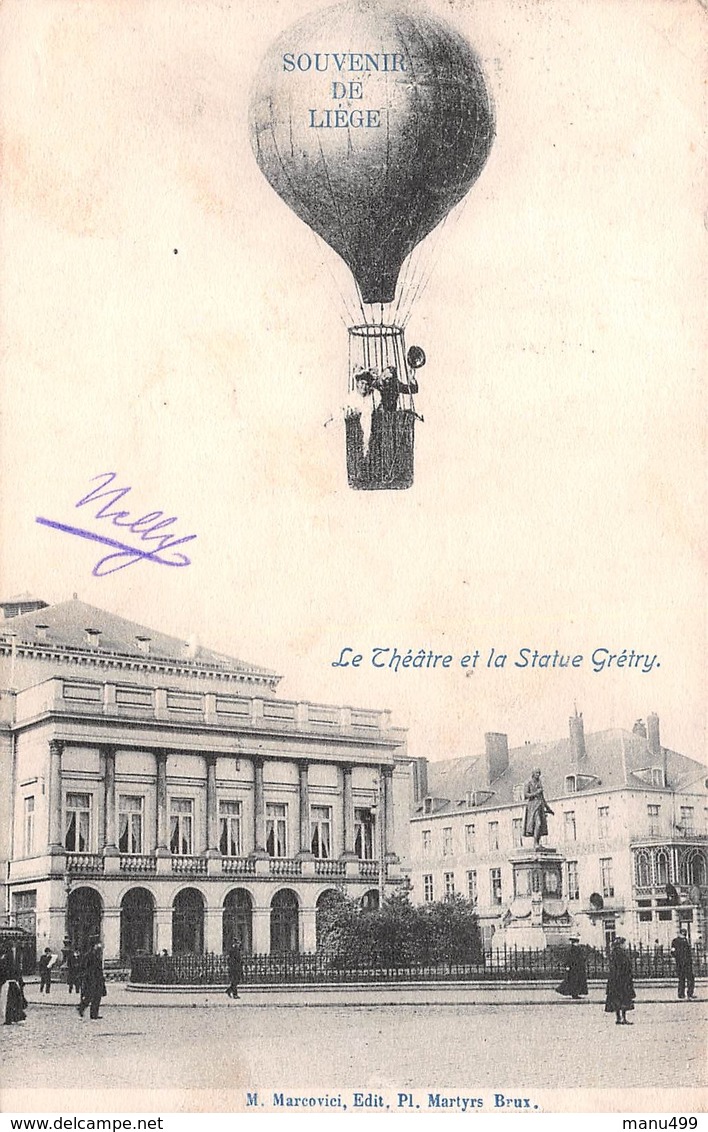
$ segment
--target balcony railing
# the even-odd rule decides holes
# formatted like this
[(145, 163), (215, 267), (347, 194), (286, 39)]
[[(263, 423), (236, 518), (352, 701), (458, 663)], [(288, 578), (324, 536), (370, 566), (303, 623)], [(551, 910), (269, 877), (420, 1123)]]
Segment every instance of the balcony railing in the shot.
[(632, 846), (654, 844), (661, 843), (667, 845), (674, 843), (699, 842), (708, 842), (708, 833), (685, 827), (674, 827), (673, 829), (658, 831), (647, 830), (635, 831), (630, 834), (630, 843)]
[(72, 852), (67, 852), (66, 857), (66, 872), (68, 873), (86, 876), (90, 875), (103, 874), (104, 870), (104, 859), (101, 854)]
[(372, 860), (359, 860), (359, 875), (361, 879), (378, 881), (379, 877), (379, 862)]
[(172, 872), (177, 875), (207, 875), (207, 859), (203, 857), (182, 855), (172, 855)]
[(154, 875), (157, 870), (157, 857), (147, 854), (121, 854), (120, 859), (120, 869), (122, 873), (134, 875)]
[(223, 874), (233, 876), (256, 876), (256, 859), (239, 857), (223, 857), (221, 864)]
[(315, 859), (315, 875), (328, 878), (343, 878), (346, 874), (346, 865), (344, 861)]
[(270, 875), (279, 877), (294, 878), (302, 876), (302, 860), (279, 858), (274, 858), (270, 860)]

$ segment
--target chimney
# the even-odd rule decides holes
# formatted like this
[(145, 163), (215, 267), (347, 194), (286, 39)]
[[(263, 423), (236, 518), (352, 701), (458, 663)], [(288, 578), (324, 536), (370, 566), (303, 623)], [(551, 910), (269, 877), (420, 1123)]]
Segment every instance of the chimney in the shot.
[(487, 776), (487, 783), (490, 785), (506, 771), (509, 765), (509, 757), (508, 738), (506, 734), (498, 733), (485, 733), (485, 753)]
[(662, 774), (662, 786), (667, 786), (668, 780), (667, 751), (661, 746), (659, 716), (653, 712), (647, 716), (647, 743), (653, 762), (653, 767), (661, 768)]
[(428, 795), (428, 760), (424, 757), (419, 757), (412, 760), (414, 799), (417, 803)]
[(569, 718), (570, 744), (570, 759), (572, 766), (577, 767), (586, 760), (587, 754), (585, 742), (583, 717), (582, 713), (578, 713), (577, 706), (574, 711), (574, 715)]
[(659, 717), (656, 713), (652, 712), (647, 716), (647, 734), (648, 746), (651, 753), (656, 759), (660, 759), (661, 751)]

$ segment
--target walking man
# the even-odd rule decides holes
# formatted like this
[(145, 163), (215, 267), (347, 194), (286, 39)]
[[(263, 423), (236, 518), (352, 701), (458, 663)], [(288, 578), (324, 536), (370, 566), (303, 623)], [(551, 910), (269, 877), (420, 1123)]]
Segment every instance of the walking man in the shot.
[(243, 978), (243, 962), (241, 945), (239, 939), (235, 938), (230, 949), (228, 957), (228, 967), (230, 982), (226, 992), (228, 997), (239, 998), (238, 987)]
[(681, 928), (678, 935), (673, 940), (671, 944), (671, 950), (675, 960), (678, 979), (678, 998), (683, 1000), (686, 996), (691, 1000), (696, 998), (694, 993), (695, 985), (691, 948), (685, 928)]
[(40, 981), (39, 992), (45, 991), (49, 995), (51, 987), (51, 971), (56, 962), (56, 956), (52, 953), (50, 948), (46, 947), (40, 959), (39, 964)]
[(102, 952), (102, 944), (97, 941), (93, 945), (86, 957), (82, 972), (80, 1004), (77, 1008), (79, 1014), (82, 1018), (87, 1005), (90, 1009), (90, 1020), (99, 1019), (99, 1009), (102, 998), (106, 995), (106, 985), (103, 971)]

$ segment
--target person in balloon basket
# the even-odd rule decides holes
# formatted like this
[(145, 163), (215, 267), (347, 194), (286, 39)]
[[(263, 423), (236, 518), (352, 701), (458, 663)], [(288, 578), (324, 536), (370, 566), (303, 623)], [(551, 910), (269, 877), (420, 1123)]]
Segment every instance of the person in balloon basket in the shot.
[(558, 994), (578, 1000), (580, 996), (588, 994), (587, 975), (587, 966), (584, 951), (579, 945), (580, 941), (576, 935), (569, 938), (570, 947), (566, 959), (566, 976), (556, 990)]
[(228, 968), (230, 983), (226, 991), (227, 996), (233, 998), (239, 998), (238, 989), (239, 985), (243, 980), (243, 958), (241, 945), (239, 939), (234, 939), (228, 955)]
[(384, 368), (377, 385), (380, 395), (380, 407), (385, 412), (395, 412), (398, 408), (399, 394), (415, 394), (420, 390), (416, 377), (412, 375), (408, 383), (401, 382), (398, 377), (397, 368), (392, 365)]
[(344, 411), (346, 417), (351, 418), (358, 417), (362, 433), (363, 454), (365, 459), (368, 455), (372, 426), (372, 416), (375, 408), (374, 391), (377, 387), (378, 377), (377, 372), (369, 369), (360, 369), (354, 372), (354, 387)]
[(609, 961), (609, 968), (606, 992), (605, 1012), (610, 1013), (614, 1012), (616, 1016), (616, 1025), (631, 1025), (626, 1016), (627, 1012), (634, 1009), (635, 994), (631, 959), (625, 947), (626, 940), (622, 937), (616, 937), (612, 943)]
[(675, 960), (678, 979), (678, 998), (683, 1000), (687, 996), (689, 1000), (695, 999), (695, 978), (694, 974), (691, 948), (686, 929), (681, 927), (678, 934), (671, 943), (671, 951)]
[(77, 1008), (79, 1015), (83, 1017), (85, 1009), (89, 1006), (89, 1017), (93, 1020), (99, 1018), (99, 1009), (101, 1001), (107, 992), (103, 968), (102, 946), (99, 941), (95, 941), (86, 955), (83, 966), (81, 982), (81, 999)]

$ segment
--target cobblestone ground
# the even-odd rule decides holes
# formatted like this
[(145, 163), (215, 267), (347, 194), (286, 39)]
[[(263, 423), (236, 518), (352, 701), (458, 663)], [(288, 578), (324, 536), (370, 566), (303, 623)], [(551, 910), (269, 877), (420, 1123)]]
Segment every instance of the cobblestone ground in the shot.
[(395, 1082), (398, 1087), (432, 1086), (439, 1088), (522, 1086), (539, 1089), (576, 1088), (696, 1088), (706, 1085), (706, 1002), (639, 1002), (630, 1027), (615, 1026), (614, 1017), (604, 1014), (601, 1001), (524, 1005), (281, 1006), (276, 1002), (257, 1007), (242, 1001), (229, 1005), (105, 1005), (100, 1020), (80, 1019), (73, 1007), (57, 1004), (32, 1006), (25, 1024), (0, 1028), (2, 1051), (1, 1083), (4, 1089), (25, 1088), (41, 1081), (47, 1088), (247, 1088), (259, 1085), (371, 1089)]

